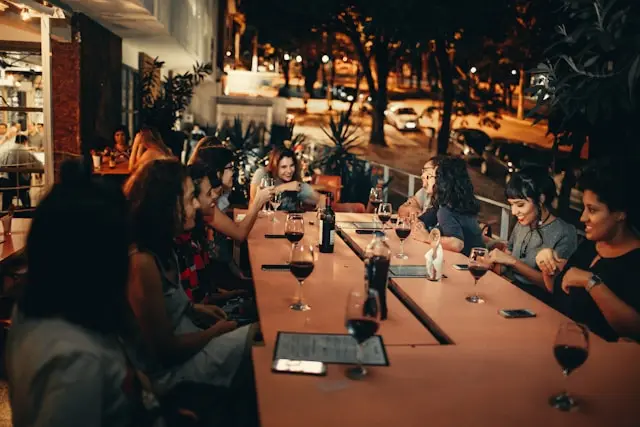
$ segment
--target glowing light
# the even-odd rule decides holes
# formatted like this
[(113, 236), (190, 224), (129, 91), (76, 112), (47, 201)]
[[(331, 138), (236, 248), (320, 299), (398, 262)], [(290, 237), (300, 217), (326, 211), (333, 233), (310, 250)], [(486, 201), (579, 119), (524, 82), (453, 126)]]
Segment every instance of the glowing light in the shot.
[(472, 66), (470, 70), (471, 74), (475, 74), (477, 72), (477, 68), (474, 66), (473, 68)]
[(232, 53), (229, 49), (227, 52), (226, 50), (226, 56), (229, 57), (233, 54)]
[(327, 63), (328, 63), (330, 58), (329, 57), (329, 56), (325, 54), (325, 55), (322, 56), (322, 62), (326, 64)]
[(345, 55), (342, 59), (343, 62), (347, 62), (348, 61), (348, 57), (346, 56)]
[(31, 18), (31, 14), (28, 8), (23, 8), (20, 14), (22, 20), (25, 21), (29, 20)]
[(303, 59), (301, 55), (297, 55), (296, 57), (296, 61), (299, 63), (301, 63)]
[(289, 54), (287, 53), (284, 54), (284, 59), (285, 61), (289, 61), (291, 58)]
[(517, 70), (513, 69), (511, 72), (511, 74), (515, 76), (517, 74)]

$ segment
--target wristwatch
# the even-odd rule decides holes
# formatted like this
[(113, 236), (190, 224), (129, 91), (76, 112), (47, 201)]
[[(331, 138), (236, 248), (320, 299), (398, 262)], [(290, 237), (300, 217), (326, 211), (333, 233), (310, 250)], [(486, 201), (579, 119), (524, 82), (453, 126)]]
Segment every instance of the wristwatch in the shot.
[(592, 275), (588, 282), (586, 287), (585, 288), (587, 292), (591, 292), (592, 289), (597, 286), (603, 283), (602, 279), (597, 275), (596, 274), (592, 274)]

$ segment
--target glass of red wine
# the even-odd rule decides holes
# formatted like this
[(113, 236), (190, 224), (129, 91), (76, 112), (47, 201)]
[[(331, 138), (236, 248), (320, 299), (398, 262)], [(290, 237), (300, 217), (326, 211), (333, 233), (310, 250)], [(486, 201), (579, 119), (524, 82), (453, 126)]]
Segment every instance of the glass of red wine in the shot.
[(474, 279), (474, 294), (466, 297), (466, 301), (473, 303), (484, 303), (485, 301), (477, 294), (477, 283), (479, 279), (485, 275), (489, 268), (490, 264), (488, 257), (488, 251), (484, 248), (472, 248), (469, 257), (469, 271)]
[[(564, 377), (566, 378), (586, 361), (589, 351), (589, 333), (586, 326), (572, 322), (569, 322), (561, 325), (557, 333), (554, 345), (554, 354), (557, 361), (561, 367)], [(563, 411), (568, 411), (578, 406), (576, 400), (569, 395), (566, 390), (549, 398), (549, 405)]]
[(353, 337), (357, 344), (356, 361), (357, 365), (346, 370), (347, 377), (351, 379), (358, 380), (363, 379), (367, 374), (367, 370), (363, 365), (364, 351), (363, 347), (364, 343), (376, 333), (379, 327), (380, 317), (380, 308), (378, 292), (374, 289), (369, 288), (368, 290), (354, 290), (349, 293), (347, 301), (345, 320), (345, 324), (349, 334)]
[(289, 267), (292, 274), (297, 279), (299, 284), (297, 301), (289, 306), (291, 310), (298, 311), (308, 311), (311, 307), (303, 302), (303, 294), (302, 290), (305, 279), (313, 272), (315, 260), (314, 246), (301, 242), (297, 242), (292, 245)]
[(384, 231), (386, 223), (390, 221), (392, 214), (392, 205), (389, 203), (381, 203), (378, 208), (376, 213), (378, 218), (382, 223), (383, 225), (382, 229)]
[(287, 216), (285, 224), (285, 235), (288, 240), (293, 244), (301, 241), (304, 236), (304, 222), (303, 215), (294, 213)]
[(400, 253), (396, 254), (396, 258), (405, 260), (409, 258), (404, 252), (404, 243), (411, 233), (412, 227), (410, 220), (407, 218), (399, 217), (396, 223), (395, 232), (401, 243)]
[(369, 200), (374, 210), (374, 212), (376, 212), (383, 201), (383, 192), (382, 188), (376, 187), (372, 187), (370, 191)]

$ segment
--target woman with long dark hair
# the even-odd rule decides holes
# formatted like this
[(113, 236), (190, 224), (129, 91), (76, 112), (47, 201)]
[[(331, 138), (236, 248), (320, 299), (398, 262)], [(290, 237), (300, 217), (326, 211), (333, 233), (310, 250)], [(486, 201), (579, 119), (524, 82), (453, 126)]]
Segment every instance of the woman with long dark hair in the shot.
[(261, 183), (263, 177), (271, 177), (275, 182), (275, 192), (282, 193), (282, 200), (279, 210), (290, 211), (296, 210), (299, 204), (305, 204), (313, 206), (324, 206), (325, 201), (325, 197), (313, 189), (309, 184), (302, 182), (300, 175), (300, 168), (295, 154), (292, 150), (279, 148), (274, 148), (270, 153), (267, 167), (260, 168), (255, 172), (251, 182), (250, 193), (251, 201), (255, 198), (258, 193)]
[(428, 181), (427, 187), (434, 186), (430, 190), (433, 194), (433, 207), (425, 212), (419, 219), (429, 228), (436, 226), (441, 230), (441, 243), (444, 249), (469, 255), (472, 247), (484, 247), (484, 243), (477, 217), (479, 210), (479, 204), (474, 194), (474, 189), (467, 171), (467, 165), (463, 159), (450, 157), (445, 157), (440, 159), (434, 173), (430, 174), (426, 177)]
[(128, 363), (117, 337), (128, 331), (128, 311), (126, 289), (129, 264), (128, 250), (130, 238), (126, 201), (120, 190), (100, 183), (80, 163), (68, 162), (62, 165), (59, 183), (55, 184), (36, 209), (27, 240), (27, 281), (16, 307), (6, 349), (13, 423), (16, 427), (40, 425), (57, 426), (118, 426), (141, 425), (134, 422), (135, 408), (141, 408), (141, 390), (134, 387), (135, 373)]
[(517, 286), (545, 302), (550, 302), (550, 295), (545, 287), (542, 273), (536, 264), (536, 254), (544, 248), (554, 249), (561, 258), (567, 259), (577, 248), (577, 234), (574, 227), (553, 214), (552, 204), (557, 195), (554, 181), (544, 168), (527, 168), (513, 175), (506, 188), (505, 193), (513, 215), (518, 219), (512, 231), (506, 250), (496, 249), (492, 250), (489, 257), (494, 264), (504, 266), (504, 274), (514, 282)]
[(182, 381), (191, 381), (225, 387), (240, 386), (238, 378), (243, 378), (241, 362), (249, 360), (249, 343), (251, 335), (249, 327), (236, 328), (236, 323), (216, 318), (215, 313), (209, 313), (214, 325), (201, 329), (201, 313), (192, 304), (180, 283), (178, 262), (174, 250), (174, 239), (185, 230), (195, 228), (196, 212), (200, 206), (195, 194), (195, 187), (184, 166), (174, 159), (160, 159), (147, 162), (131, 176), (125, 185), (125, 193), (130, 200), (134, 242), (134, 247), (130, 252), (131, 265), (128, 289), (129, 300), (139, 328), (140, 340), (136, 341), (135, 358), (143, 372), (149, 376), (156, 390), (161, 394)]
[(129, 170), (133, 171), (143, 164), (154, 159), (167, 158), (172, 158), (174, 156), (170, 149), (165, 145), (159, 132), (155, 129), (145, 127), (135, 136), (129, 160)]
[(543, 273), (546, 286), (553, 294), (553, 303), (555, 307), (576, 321), (586, 324), (591, 331), (610, 341), (623, 337), (640, 340), (640, 287), (637, 282), (640, 275), (640, 206), (628, 187), (638, 180), (636, 170), (638, 159), (605, 159), (590, 164), (583, 172), (578, 184), (583, 191), (583, 201), (584, 209), (580, 219), (585, 225), (585, 239), (567, 261), (552, 249), (542, 249), (535, 260)]

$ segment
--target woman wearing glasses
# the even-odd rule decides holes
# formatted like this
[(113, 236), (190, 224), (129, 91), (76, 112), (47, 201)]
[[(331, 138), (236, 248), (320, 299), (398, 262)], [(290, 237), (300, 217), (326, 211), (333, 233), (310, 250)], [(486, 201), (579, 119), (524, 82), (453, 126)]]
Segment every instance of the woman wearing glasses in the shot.
[(417, 191), (414, 195), (409, 197), (405, 203), (398, 208), (398, 215), (401, 217), (409, 217), (414, 213), (420, 216), (432, 206), (433, 186), (429, 179), (435, 177), (436, 169), (443, 156), (434, 156), (425, 163), (421, 172), (422, 188)]
[(544, 248), (554, 250), (562, 259), (567, 259), (577, 248), (577, 234), (574, 226), (553, 215), (552, 203), (556, 196), (555, 183), (543, 168), (529, 168), (513, 175), (507, 186), (505, 193), (513, 215), (518, 219), (507, 244), (499, 244), (490, 254), (490, 259), (495, 265), (502, 266), (501, 272), (518, 287), (546, 303), (550, 303), (550, 295), (545, 287), (542, 273), (536, 264), (536, 255)]

